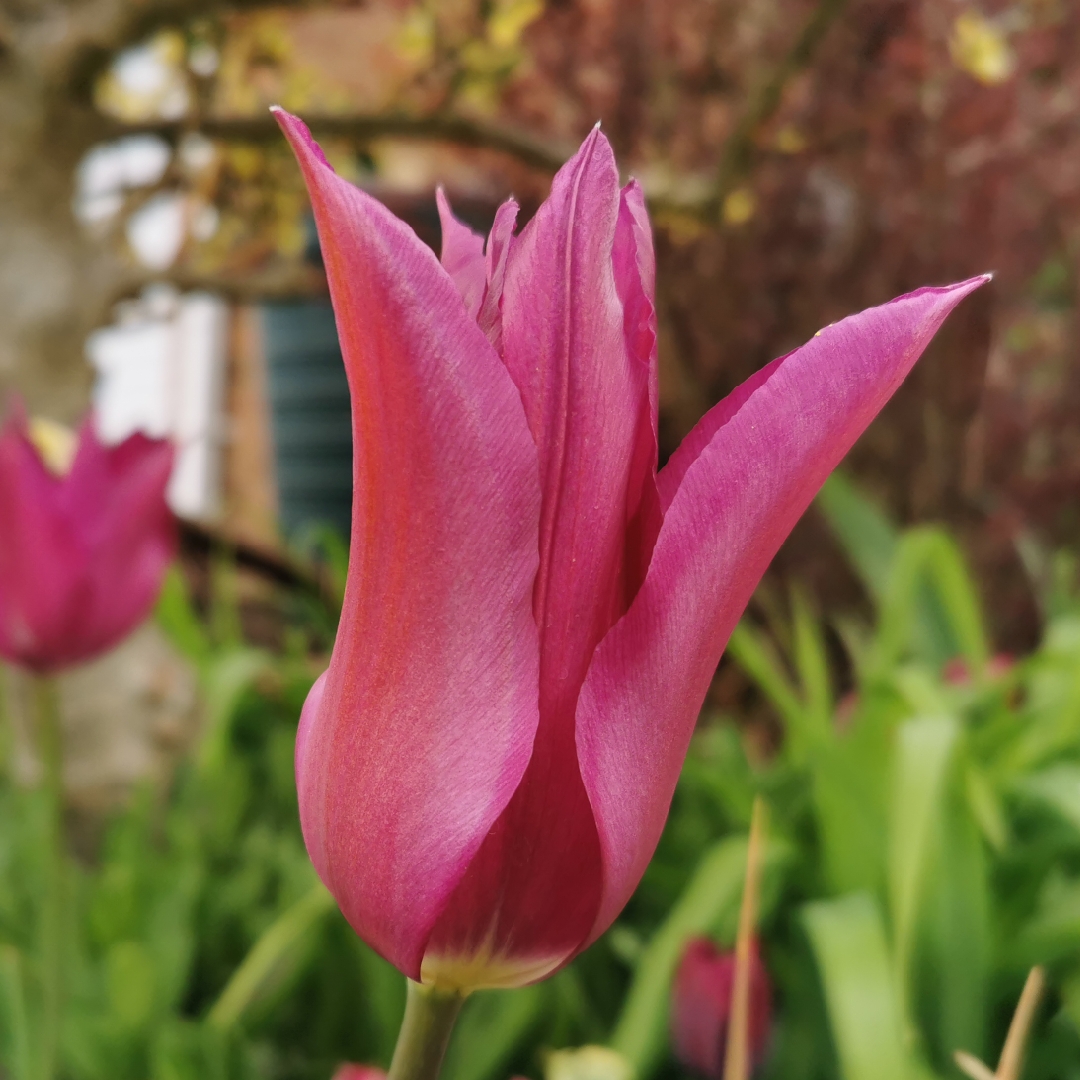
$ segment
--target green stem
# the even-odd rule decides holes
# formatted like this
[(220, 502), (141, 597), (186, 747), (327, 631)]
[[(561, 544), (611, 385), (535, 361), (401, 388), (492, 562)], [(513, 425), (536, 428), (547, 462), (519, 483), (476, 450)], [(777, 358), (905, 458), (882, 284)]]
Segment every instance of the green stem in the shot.
[(46, 885), (42, 908), (41, 935), (42, 979), (42, 1022), (40, 1048), (41, 1080), (52, 1080), (56, 1074), (63, 1000), (64, 924), (67, 878), (63, 823), (63, 761), (58, 694), (55, 682), (49, 677), (41, 676), (34, 679), (34, 702), (36, 714), (38, 746), (43, 770), (43, 788), (47, 802), (48, 850), (46, 856)]
[(421, 985), (410, 980), (404, 1017), (387, 1080), (436, 1080), (458, 1014), (464, 999), (464, 994)]

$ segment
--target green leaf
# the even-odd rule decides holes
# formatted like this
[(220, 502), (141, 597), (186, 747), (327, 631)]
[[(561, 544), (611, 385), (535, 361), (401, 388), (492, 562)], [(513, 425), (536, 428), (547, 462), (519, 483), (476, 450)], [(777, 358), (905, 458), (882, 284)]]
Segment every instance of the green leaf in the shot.
[(881, 917), (875, 902), (866, 894), (857, 894), (833, 900), (817, 902), (804, 907), (804, 919), (824, 988), (831, 1031), (840, 1063), (843, 1080), (912, 1080), (915, 1072), (904, 1049), (902, 1020)]
[(156, 606), (155, 613), (157, 622), (176, 649), (200, 669), (209, 660), (213, 652), (212, 644), (200, 618), (193, 607), (187, 586), (179, 567), (174, 564), (166, 574)]
[(827, 666), (819, 630), (804, 607), (796, 607), (795, 654), (800, 676), (804, 681), (803, 695), (796, 690), (767, 636), (744, 619), (738, 624), (727, 645), (726, 652), (754, 682), (767, 700), (776, 708), (784, 727), (786, 752), (795, 763), (803, 763), (813, 747), (831, 735), (830, 697)]
[(508, 991), (483, 991), (471, 995), (455, 1028), (442, 1073), (446, 1080), (493, 1080), (502, 1075), (510, 1058), (542, 1017), (549, 994), (548, 984), (535, 985)]
[(813, 804), (821, 846), (826, 880), (832, 892), (878, 891), (884, 887), (886, 874), (888, 790), (896, 723), (892, 707), (871, 695), (863, 702), (852, 728), (833, 741), (820, 747), (812, 759), (812, 782)]
[[(637, 1080), (648, 1077), (660, 1063), (667, 1045), (669, 993), (671, 982), (688, 939), (704, 934), (730, 943), (734, 938), (745, 875), (747, 840), (742, 837), (726, 837), (705, 852), (685, 888), (639, 956), (632, 981), (608, 1044), (630, 1063)], [(793, 856), (788, 842), (772, 836), (766, 843), (762, 861), (759, 921), (767, 919), (782, 892), (783, 870)]]
[(816, 505), (824, 516), (832, 532), (842, 546), (870, 596), (878, 599), (885, 586), (894, 557), (899, 535), (897, 530), (884, 513), (869, 499), (842, 472), (834, 472), (825, 483), (816, 499)]
[(916, 923), (925, 875), (936, 838), (934, 828), (940, 819), (947, 773), (959, 732), (958, 723), (952, 717), (920, 717), (905, 722), (898, 731), (890, 813), (888, 883), (895, 962), (902, 1008), (907, 1006), (907, 987), (915, 941)]
[(801, 590), (795, 588), (792, 593), (792, 602), (794, 629), (794, 658), (800, 681), (804, 703), (805, 721), (811, 737), (817, 742), (828, 737), (832, 730), (832, 698), (828, 658), (820, 625), (811, 612), (807, 601)]
[(34, 1074), (32, 1051), (33, 1042), (28, 1015), (25, 987), (25, 973), (22, 955), (17, 948), (9, 944), (0, 944), (0, 1052), (0, 1059), (10, 1080), (33, 1080)]
[(990, 890), (985, 855), (980, 835), (970, 813), (964, 791), (951, 791), (941, 814), (940, 838), (933, 853), (926, 882), (926, 895), (920, 918), (922, 943), (919, 982), (920, 1019), (923, 1029), (935, 1036), (938, 1064), (948, 1068), (954, 1052), (959, 1048), (985, 1059), (988, 983), (991, 948), (990, 933)]
[(321, 882), (278, 917), (262, 935), (236, 970), (208, 1014), (207, 1021), (212, 1027), (228, 1029), (234, 1026), (257, 1004), (264, 1000), (293, 975), (308, 953), (312, 933), (322, 919), (336, 908), (333, 898)]
[(907, 531), (900, 540), (880, 603), (878, 632), (876, 641), (877, 661), (882, 670), (886, 670), (910, 653), (937, 667), (955, 656), (965, 657), (974, 675), (982, 673), (988, 653), (979, 601), (962, 556), (955, 543), (939, 528), (921, 527)]
[(654, 935), (642, 954), (610, 1040), (610, 1046), (627, 1059), (637, 1080), (643, 1080), (652, 1073), (663, 1055), (667, 1039), (668, 999), (670, 984), (686, 943), (690, 938), (707, 932), (739, 904), (744, 879), (747, 850), (746, 840), (740, 837), (723, 839), (702, 857), (693, 876), (665, 921)]
[(230, 724), (240, 699), (256, 678), (270, 667), (272, 662), (268, 654), (256, 649), (244, 647), (232, 647), (216, 654), (204, 669), (203, 677), (205, 698), (206, 718), (197, 756), (200, 769), (211, 770), (221, 767), (229, 755)]
[(1053, 810), (1080, 832), (1080, 766), (1069, 764), (1055, 765), (1036, 774), (1022, 779), (1017, 784), (1017, 788), (1025, 794), (1038, 800)]
[(782, 664), (764, 633), (743, 620), (736, 627), (726, 647), (725, 651), (754, 681), (765, 696), (777, 710), (785, 724), (794, 733), (800, 732), (804, 726), (804, 707)]

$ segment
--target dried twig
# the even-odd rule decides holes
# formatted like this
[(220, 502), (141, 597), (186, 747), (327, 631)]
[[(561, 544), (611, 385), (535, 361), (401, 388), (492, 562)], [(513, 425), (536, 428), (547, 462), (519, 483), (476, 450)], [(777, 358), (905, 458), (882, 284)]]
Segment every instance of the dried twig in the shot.
[(752, 953), (760, 890), (760, 879), (766, 811), (764, 802), (759, 796), (754, 801), (748, 845), (746, 875), (741, 905), (737, 938), (733, 994), (727, 1034), (723, 1080), (748, 1080), (750, 1069), (749, 1029), (750, 1025), (750, 985)]
[(1024, 1053), (1037, 1008), (1045, 986), (1045, 973), (1041, 967), (1033, 967), (1029, 973), (1011, 1022), (996, 1072), (992, 1072), (983, 1062), (968, 1052), (959, 1050), (954, 1053), (954, 1061), (963, 1072), (974, 1080), (1019, 1080), (1023, 1063)]

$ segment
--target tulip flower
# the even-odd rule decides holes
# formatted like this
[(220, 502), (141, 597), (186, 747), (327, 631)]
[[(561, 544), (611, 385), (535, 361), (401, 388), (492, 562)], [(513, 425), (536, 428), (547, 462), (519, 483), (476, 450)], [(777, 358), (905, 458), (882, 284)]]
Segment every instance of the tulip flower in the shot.
[(373, 1066), (350, 1063), (342, 1063), (334, 1073), (332, 1080), (386, 1080), (386, 1071)]
[(706, 415), (657, 473), (657, 352), (653, 253), (644, 196), (635, 181), (621, 188), (611, 148), (597, 128), (554, 179), (550, 196), (519, 233), (513, 200), (500, 207), (486, 244), (440, 204), (444, 234), (442, 262), (380, 203), (336, 175), (301, 121), (279, 110), (276, 116), (298, 159), (313, 204), (352, 397), (354, 433), (354, 483), (351, 554), (341, 622), (331, 661), (304, 706), (296, 744), (296, 771), (303, 836), (315, 867), (356, 932), (412, 979), (448, 992), (526, 984), (550, 975), (605, 931), (630, 897), (658, 841), (695, 721), (725, 643), (771, 558), (826, 478), (901, 382), (950, 310), (987, 278), (915, 292), (837, 323), (758, 372)]
[[(731, 1011), (736, 962), (734, 952), (722, 952), (708, 939), (698, 938), (690, 941), (685, 948), (672, 985), (670, 1026), (673, 1050), (678, 1061), (687, 1068), (706, 1077), (722, 1080), (728, 1025)], [(771, 1014), (771, 989), (768, 977), (760, 957), (756, 939), (752, 939), (750, 956), (749, 1037), (750, 1058), (756, 1063), (761, 1061), (769, 1034)]]
[(0, 657), (42, 675), (91, 659), (119, 642), (150, 612), (176, 547), (175, 521), (164, 500), (173, 458), (171, 443), (135, 434), (112, 448), (101, 444), (89, 419), (83, 424), (69, 469), (60, 475), (43, 458), (20, 411), (13, 412), (0, 434)]

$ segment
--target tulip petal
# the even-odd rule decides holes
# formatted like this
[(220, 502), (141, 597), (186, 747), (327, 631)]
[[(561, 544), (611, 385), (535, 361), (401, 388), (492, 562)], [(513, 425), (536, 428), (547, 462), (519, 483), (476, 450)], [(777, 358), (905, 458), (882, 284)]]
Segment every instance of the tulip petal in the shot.
[(166, 569), (175, 556), (177, 541), (176, 522), (164, 498), (174, 460), (173, 444), (135, 433), (116, 446), (106, 446), (98, 440), (92, 421), (86, 422), (80, 435), (79, 448), (70, 473), (63, 479), (62, 500), (68, 519), (79, 524), (80, 539), (88, 550), (86, 602), (71, 613), (65, 638), (67, 653), (64, 662), (73, 662), (111, 647), (147, 616), (158, 595)]
[(354, 424), (354, 504), (350, 565), (342, 619), (328, 673), (308, 700), (297, 748), (297, 783), (304, 836), (312, 862), (355, 929), (400, 969), (418, 979), (423, 950), (436, 917), (517, 786), (528, 762), (537, 723), (538, 644), (531, 599), (536, 568), (539, 497), (536, 451), (517, 390), (498, 356), (464, 306), (450, 277), (412, 231), (367, 195), (333, 174), (301, 121), (279, 111), (277, 116), (305, 175), (318, 227), (352, 396)]
[[(649, 365), (627, 341), (627, 321), (633, 323), (635, 347), (646, 312), (637, 260), (640, 239), (629, 219), (620, 245), (621, 195), (612, 151), (597, 129), (555, 178), (549, 198), (510, 245), (501, 297), (502, 357), (520, 392), (539, 453), (542, 493), (540, 557), (533, 607), (540, 630), (540, 723), (529, 768), (510, 805), (491, 832), (436, 927), (424, 969), (443, 982), (457, 977), (461, 957), (487, 952), (492, 970), (512, 959), (516, 965), (505, 981), (542, 977), (576, 950), (592, 926), (600, 894), (599, 848), (588, 800), (579, 773), (573, 728), (577, 694), (595, 645), (625, 608), (625, 538), (633, 468), (654, 469), (640, 453), (642, 417), (647, 426)], [(489, 242), (489, 296), (496, 295), (500, 244), (510, 237), (511, 208)], [(640, 504), (643, 485), (639, 480), (635, 497)], [(626, 312), (620, 290), (632, 301)]]
[(502, 326), (502, 303), (506, 269), (511, 246), (514, 240), (513, 232), (519, 208), (515, 200), (511, 198), (499, 206), (488, 240), (486, 256), (486, 288), (478, 316), (479, 325), (501, 356), (503, 347)]
[(656, 470), (658, 455), (658, 359), (656, 313), (653, 299), (655, 288), (655, 257), (643, 191), (637, 181), (632, 181), (621, 191), (619, 216), (613, 252), (613, 265), (617, 287), (624, 312), (624, 332), (631, 354), (643, 368), (648, 392), (641, 399), (627, 495), (627, 512), (624, 607), (628, 607), (644, 578), (662, 520), (662, 511), (656, 484)]
[(631, 895), (657, 843), (700, 706), (728, 638), (770, 560), (826, 478), (899, 385), (952, 308), (988, 279), (980, 277), (946, 288), (920, 290), (827, 327), (806, 344), (768, 367), (702, 421), (708, 440), (690, 435), (692, 456), (672, 494), (646, 579), (630, 610), (599, 645), (580, 696), (577, 715), (578, 752), (604, 855), (604, 897), (591, 937), (606, 928)]
[(486, 275), (483, 238), (455, 217), (442, 187), (436, 190), (436, 200), (442, 231), (441, 263), (457, 287), (472, 318), (476, 318), (485, 289)]
[(535, 609), (541, 636), (541, 716), (572, 709), (593, 648), (618, 615), (618, 583), (627, 508), (617, 494), (627, 491), (643, 397), (647, 397), (647, 375), (626, 345), (624, 319), (612, 259), (620, 208), (618, 176), (611, 148), (597, 128), (555, 178), (550, 195), (510, 248), (503, 294), (503, 359), (520, 391), (539, 456), (543, 499)]
[(21, 416), (11, 419), (0, 434), (0, 567), (0, 656), (42, 672), (52, 666), (56, 644), (73, 609), (86, 602), (85, 590), (79, 587), (86, 564), (86, 553), (66, 516), (59, 511), (61, 480), (49, 472), (25, 432)]

